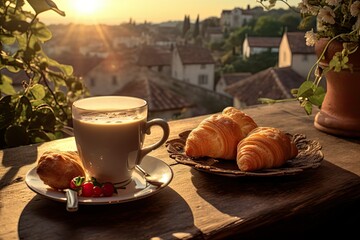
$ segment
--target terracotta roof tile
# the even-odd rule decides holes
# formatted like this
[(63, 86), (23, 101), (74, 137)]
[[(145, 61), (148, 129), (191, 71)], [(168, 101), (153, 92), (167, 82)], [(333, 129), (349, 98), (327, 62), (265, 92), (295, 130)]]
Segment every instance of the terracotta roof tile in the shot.
[(314, 47), (311, 47), (306, 45), (305, 34), (304, 32), (287, 32), (286, 34), (287, 36), (290, 48), (293, 54), (314, 54)]
[(164, 111), (169, 110), (180, 109), (193, 106), (193, 103), (189, 102), (188, 100), (169, 89), (163, 87), (159, 84), (153, 78), (157, 76), (149, 70), (143, 70), (138, 73), (131, 82), (126, 85), (120, 90), (114, 93), (114, 95), (119, 95), (132, 96), (142, 98), (148, 102), (149, 106), (149, 111), (155, 112), (156, 111)]
[(253, 75), (237, 83), (230, 85), (224, 90), (231, 95), (237, 98), (248, 106), (253, 105), (259, 104), (258, 98), (262, 98), (283, 99), (292, 97), (291, 93), (291, 89), (298, 88), (305, 79), (298, 74), (289, 67), (284, 68), (269, 68)]
[(281, 40), (281, 38), (279, 37), (262, 37), (250, 36), (246, 39), (248, 39), (248, 42), (251, 47), (267, 47), (267, 48), (271, 47), (278, 48), (280, 44)]
[(149, 46), (144, 46), (140, 51), (138, 57), (138, 65), (143, 66), (170, 66), (171, 60), (171, 52)]
[(239, 73), (228, 73), (223, 75), (222, 77), (224, 80), (227, 86), (228, 86), (237, 82), (241, 80), (245, 79), (250, 76), (251, 76), (251, 73), (249, 72), (243, 72)]
[(184, 64), (210, 64), (215, 63), (215, 62), (211, 54), (210, 50), (207, 49), (202, 47), (191, 45), (177, 45), (177, 47), (181, 60)]

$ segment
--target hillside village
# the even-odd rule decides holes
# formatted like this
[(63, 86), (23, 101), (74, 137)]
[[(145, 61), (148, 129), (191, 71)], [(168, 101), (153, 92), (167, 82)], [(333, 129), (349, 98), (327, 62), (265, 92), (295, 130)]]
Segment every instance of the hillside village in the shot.
[[(114, 26), (104, 25), (49, 25), (54, 37), (44, 45), (46, 53), (61, 62), (73, 66), (75, 75), (81, 76), (91, 95), (125, 95), (141, 97), (149, 102), (150, 117), (161, 117), (169, 120), (194, 116), (216, 112), (227, 106), (232, 105), (239, 108), (259, 104), (258, 98), (272, 98), (276, 99), (291, 98), (290, 90), (298, 87), (305, 79), (309, 69), (315, 61), (314, 49), (305, 45), (304, 32), (292, 32), (285, 30), (281, 36), (257, 36), (245, 35), (243, 42), (234, 47), (232, 51), (220, 51), (211, 47), (224, 41), (226, 37), (240, 27), (245, 26), (258, 17), (267, 13), (260, 7), (242, 9), (236, 7), (230, 10), (222, 10), (219, 16), (200, 21), (198, 15), (194, 24), (185, 28), (185, 18), (183, 22), (168, 22), (160, 24), (143, 23), (139, 24), (131, 20), (127, 23)], [(237, 52), (244, 61), (262, 53), (271, 53), (277, 56), (276, 64), (271, 65), (257, 72), (239, 71), (225, 71), (221, 70), (224, 65), (224, 56)]]

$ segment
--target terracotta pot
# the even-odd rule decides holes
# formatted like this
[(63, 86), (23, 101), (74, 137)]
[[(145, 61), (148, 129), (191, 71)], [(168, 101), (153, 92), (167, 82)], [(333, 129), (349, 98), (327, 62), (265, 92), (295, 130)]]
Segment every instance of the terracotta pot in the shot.
[[(349, 70), (343, 70), (339, 72), (329, 71), (326, 75), (327, 91), (320, 112), (315, 117), (314, 125), (317, 129), (330, 134), (349, 137), (360, 137), (360, 50), (351, 55), (349, 59), (351, 64), (353, 64), (353, 73)], [(332, 42), (329, 47), (325, 55), (325, 59), (320, 62), (320, 67), (326, 67), (331, 59), (335, 52), (341, 51), (343, 48), (341, 42)], [(315, 46), (315, 51), (318, 57), (324, 48), (328, 40), (322, 38)]]

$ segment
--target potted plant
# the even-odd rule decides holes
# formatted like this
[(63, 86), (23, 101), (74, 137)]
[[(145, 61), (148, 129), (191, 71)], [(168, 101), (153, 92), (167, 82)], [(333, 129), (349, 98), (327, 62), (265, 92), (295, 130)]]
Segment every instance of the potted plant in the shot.
[[(36, 14), (23, 10), (24, 0), (0, 0), (0, 120), (0, 149), (48, 141), (64, 137), (64, 131), (68, 125), (71, 125), (71, 105), (74, 100), (85, 97), (88, 93), (83, 84), (81, 79), (73, 75), (73, 68), (68, 65), (61, 64), (47, 56), (43, 49), (43, 43), (51, 39), (52, 34), (45, 24), (39, 21), (38, 14), (48, 10), (53, 10), (64, 17), (65, 13), (57, 8), (54, 2), (47, 0), (28, 0)], [(21, 89), (14, 88), (13, 80), (19, 76), (22, 83)]]
[[(313, 29), (305, 33), (304, 40), (308, 46), (315, 46), (315, 52), (318, 58), (316, 62), (309, 71), (308, 77), (301, 86), (293, 91), (295, 97), (305, 109), (308, 114), (311, 114), (313, 106), (318, 106), (320, 110), (315, 117), (314, 126), (320, 130), (332, 134), (344, 136), (356, 137), (360, 137), (360, 95), (358, 92), (360, 89), (360, 54), (359, 45), (360, 23), (360, 1), (350, 0), (300, 0), (297, 8), (291, 7), (286, 0), (257, 0), (267, 9), (274, 7), (277, 1), (283, 2), (296, 11), (302, 16), (302, 23), (306, 23), (310, 18), (316, 18), (317, 24), (317, 30)], [(319, 84), (322, 79), (326, 80), (327, 88), (326, 92)]]

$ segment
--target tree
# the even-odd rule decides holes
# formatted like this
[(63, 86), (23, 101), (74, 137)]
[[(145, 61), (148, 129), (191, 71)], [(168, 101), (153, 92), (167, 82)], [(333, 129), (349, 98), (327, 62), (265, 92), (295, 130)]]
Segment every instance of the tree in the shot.
[(185, 15), (184, 18), (183, 24), (182, 37), (185, 37), (188, 31), (189, 31), (191, 26), (190, 21), (190, 16)]
[(282, 25), (282, 26), (286, 27), (286, 28), (288, 32), (292, 32), (299, 31), (299, 26), (301, 21), (301, 17), (297, 14), (291, 13), (287, 13), (280, 16), (279, 21)]
[[(47, 56), (43, 50), (42, 44), (51, 39), (52, 34), (45, 24), (39, 21), (38, 16), (41, 12), (54, 9), (54, 4), (47, 6), (45, 1), (29, 1), (37, 14), (23, 10), (24, 0), (0, 0), (0, 7), (1, 16), (0, 35), (0, 148), (12, 147), (34, 143), (48, 141), (63, 137), (63, 130), (72, 123), (71, 110), (72, 102), (77, 99), (86, 96), (87, 92), (81, 80), (73, 75), (73, 70), (71, 66), (61, 64)], [(22, 89), (16, 90), (13, 85), (13, 74), (23, 74)], [(63, 15), (61, 10), (57, 9), (56, 12)]]
[(193, 37), (195, 39), (196, 39), (200, 32), (200, 26), (199, 19), (199, 15), (197, 15), (197, 18), (194, 26)]
[(237, 49), (241, 50), (243, 42), (245, 38), (246, 34), (252, 34), (253, 32), (251, 28), (252, 27), (246, 26), (242, 27), (241, 27), (234, 31), (230, 33), (230, 35), (226, 41), (226, 47), (229, 51), (230, 49), (232, 50), (234, 55), (236, 54), (236, 49)]
[(283, 27), (281, 22), (276, 19), (276, 17), (269, 15), (265, 15), (260, 17), (259, 17), (256, 22), (256, 24), (253, 29), (255, 34), (263, 36), (281, 36)]

